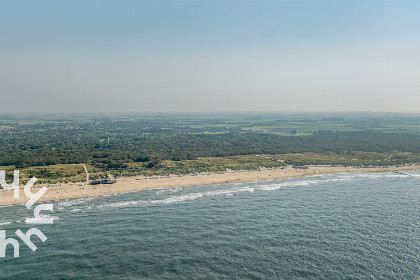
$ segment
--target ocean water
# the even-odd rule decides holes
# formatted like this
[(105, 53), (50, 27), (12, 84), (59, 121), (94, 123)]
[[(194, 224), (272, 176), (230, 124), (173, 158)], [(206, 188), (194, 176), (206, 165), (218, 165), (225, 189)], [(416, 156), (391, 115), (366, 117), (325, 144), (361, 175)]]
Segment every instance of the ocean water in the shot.
[[(405, 175), (392, 173), (376, 174), (345, 174), (327, 175), (267, 182), (211, 185), (187, 188), (152, 190), (100, 197), (54, 202), (54, 224), (37, 226), (48, 238), (44, 244), (36, 237), (31, 237), (38, 250), (34, 253), (21, 241), (20, 258), (13, 258), (11, 247), (7, 251), (7, 258), (0, 258), (0, 279), (418, 279), (420, 275), (420, 172), (412, 171)], [(0, 230), (6, 230), (8, 237), (17, 238), (14, 232), (19, 228), (25, 233), (30, 227), (23, 221), (34, 214), (22, 206), (0, 207)]]

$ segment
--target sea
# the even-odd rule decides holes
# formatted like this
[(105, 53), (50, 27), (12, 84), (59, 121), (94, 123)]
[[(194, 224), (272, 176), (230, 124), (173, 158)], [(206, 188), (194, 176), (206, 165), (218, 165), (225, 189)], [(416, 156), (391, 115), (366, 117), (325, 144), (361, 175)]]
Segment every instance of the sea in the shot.
[[(75, 199), (53, 202), (53, 212), (43, 211), (43, 215), (50, 213), (54, 216), (52, 225), (27, 225), (24, 219), (33, 217), (35, 204), (30, 210), (23, 205), (0, 207), (0, 230), (5, 232), (7, 238), (13, 238), (20, 243), (20, 256), (14, 259), (12, 246), (8, 244), (5, 257), (0, 259), (0, 279), (411, 279), (420, 279), (420, 171), (407, 171), (403, 174), (391, 173), (365, 173), (335, 174), (271, 181), (247, 183), (213, 184), (194, 187), (148, 190), (91, 198)], [(31, 240), (38, 250), (32, 251), (15, 233), (18, 229), (24, 233), (36, 226), (47, 238), (44, 243), (34, 234)]]

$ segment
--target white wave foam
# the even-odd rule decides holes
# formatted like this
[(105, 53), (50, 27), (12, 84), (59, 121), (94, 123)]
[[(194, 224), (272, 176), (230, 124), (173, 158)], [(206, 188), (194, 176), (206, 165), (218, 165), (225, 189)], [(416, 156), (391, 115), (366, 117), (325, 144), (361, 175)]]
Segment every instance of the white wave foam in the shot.
[[(203, 192), (192, 193), (188, 194), (171, 196), (167, 198), (163, 199), (151, 200), (137, 200), (103, 204), (104, 205), (98, 205), (97, 208), (112, 208), (129, 207), (143, 205), (170, 204), (193, 200), (204, 197), (225, 196), (232, 196), (237, 193), (244, 192), (253, 192), (257, 190), (263, 190), (267, 191), (272, 190), (276, 190), (286, 186), (305, 186), (322, 182), (335, 181), (344, 181), (351, 180), (355, 176), (348, 176), (340, 178), (327, 178), (323, 177), (323, 179), (309, 180), (291, 182), (287, 182), (275, 184), (267, 184), (265, 185), (252, 187), (248, 186), (240, 187), (236, 187), (231, 189), (223, 190), (218, 190)], [(160, 189), (155, 193), (160, 194), (163, 192), (176, 192), (182, 189), (180, 188), (178, 189)]]
[[(353, 180), (356, 178), (367, 178), (371, 179), (378, 178), (403, 178), (414, 175), (395, 174), (389, 173), (355, 173), (350, 175), (342, 173), (344, 174), (332, 174), (310, 176), (317, 179), (300, 181), (290, 182), (285, 182), (274, 184), (270, 184), (264, 185), (259, 187), (260, 190), (267, 190), (265, 191), (277, 190), (283, 187), (292, 186), (304, 186), (314, 184), (332, 182), (348, 182)], [(420, 177), (420, 175), (415, 175), (416, 177)]]
[(62, 210), (68, 207), (75, 206), (75, 205), (79, 205), (92, 200), (96, 198), (94, 197), (88, 197), (86, 198), (72, 199), (61, 201), (58, 202), (58, 206), (57, 206), (59, 210)]
[(348, 176), (344, 177), (334, 178), (322, 180), (319, 182), (348, 182), (355, 178), (354, 176)]
[[(40, 218), (31, 218), (30, 223), (31, 224), (42, 224), (43, 220), (44, 221), (42, 217)], [(52, 216), (50, 217), (49, 216), (44, 218), (52, 218), (53, 219), (53, 223), (54, 222), (59, 220), (59, 217), (55, 216)], [(27, 223), (26, 220), (25, 223)]]
[(268, 185), (260, 187), (259, 189), (262, 190), (268, 191), (277, 190), (284, 186), (288, 185), (286, 184), (277, 184), (273, 185)]
[(259, 188), (261, 190), (271, 191), (272, 190), (277, 190), (283, 187), (290, 186), (305, 186), (313, 184), (316, 184), (320, 182), (325, 182), (325, 180), (304, 180), (306, 181), (288, 182), (287, 182), (275, 184), (264, 185)]
[[(181, 194), (177, 193), (186, 189), (184, 188), (164, 188), (155, 190), (156, 195), (164, 194), (167, 197), (163, 199), (135, 200), (110, 203), (106, 203), (98, 205), (92, 204), (90, 206), (74, 207), (76, 209), (68, 209), (72, 212), (80, 212), (88, 209), (97, 208), (112, 208), (131, 207), (145, 205), (170, 204), (193, 200), (205, 197), (224, 196), (232, 196), (240, 192), (269, 191), (277, 190), (284, 187), (301, 186), (306, 186), (314, 184), (332, 182), (347, 182), (359, 178), (407, 177), (407, 175), (390, 173), (350, 173), (352, 174), (344, 173), (340, 174), (319, 174), (309, 177), (284, 181), (278, 183), (274, 182), (261, 185), (258, 185), (262, 183), (250, 183), (245, 187), (244, 183), (230, 184), (213, 184), (214, 189), (210, 191), (201, 191), (197, 188), (195, 193)], [(68, 200), (60, 203), (61, 208), (79, 205), (95, 198), (83, 198), (79, 199)], [(232, 187), (224, 190), (219, 188), (226, 188), (227, 185)], [(420, 177), (419, 174), (408, 175), (411, 176)], [(112, 196), (117, 195), (121, 195), (119, 194), (112, 194)]]
[(14, 221), (12, 221), (0, 222), (0, 226), (9, 225), (9, 224), (18, 223), (23, 223), (25, 220), (25, 218), (22, 218), (22, 219)]
[(193, 200), (204, 197), (224, 196), (231, 196), (236, 193), (243, 192), (254, 192), (255, 188), (246, 186), (248, 187), (243, 187), (225, 190), (219, 190), (204, 192), (200, 192), (181, 195), (177, 195), (169, 197), (164, 199), (150, 200), (140, 200), (110, 203), (97, 206), (97, 208), (115, 208), (136, 206), (143, 205), (169, 204), (178, 203), (180, 202)]
[(145, 204), (148, 202), (146, 201), (138, 200), (140, 201), (130, 201), (122, 202), (110, 203), (97, 206), (97, 208), (117, 208), (129, 206), (134, 206), (138, 205)]
[[(170, 196), (164, 199), (148, 200), (139, 200), (111, 203), (105, 204), (97, 206), (97, 208), (109, 207), (113, 208), (143, 205), (170, 204), (193, 200), (204, 197), (223, 196), (231, 196), (240, 192), (253, 192), (257, 190), (268, 191), (277, 190), (284, 187), (302, 186), (306, 186), (320, 183), (337, 182), (347, 182), (359, 177), (366, 178), (393, 177), (405, 177), (406, 175), (401, 174), (379, 173), (372, 174), (370, 173), (351, 173), (353, 174), (344, 173), (342, 174), (329, 174), (317, 175), (310, 177), (311, 179), (302, 180), (302, 178), (294, 181), (266, 184), (264, 185), (252, 184), (252, 186), (244, 186), (241, 182), (242, 187), (236, 187), (229, 189), (216, 190), (204, 192), (199, 192), (187, 194)], [(171, 195), (184, 189), (182, 188), (173, 188), (169, 189), (161, 189), (156, 192), (156, 194), (160, 194), (164, 192), (169, 195)], [(216, 188), (220, 186), (226, 186), (223, 184), (214, 184)], [(415, 175), (419, 177), (420, 175)]]
[(192, 200), (203, 197), (205, 195), (202, 193), (192, 193), (194, 194), (183, 195), (170, 197), (162, 200), (153, 200), (149, 201), (149, 203), (154, 204), (170, 204), (184, 201), (191, 200)]
[(409, 176), (404, 174), (382, 173), (360, 173), (359, 172), (358, 177), (365, 178), (373, 179), (378, 178), (405, 178)]
[(254, 192), (255, 190), (255, 188), (249, 187), (241, 187), (243, 188), (239, 188), (238, 191), (250, 192)]
[(154, 189), (156, 190), (156, 194), (174, 193), (179, 191), (183, 188), (166, 188), (164, 189), (160, 188), (158, 189)]

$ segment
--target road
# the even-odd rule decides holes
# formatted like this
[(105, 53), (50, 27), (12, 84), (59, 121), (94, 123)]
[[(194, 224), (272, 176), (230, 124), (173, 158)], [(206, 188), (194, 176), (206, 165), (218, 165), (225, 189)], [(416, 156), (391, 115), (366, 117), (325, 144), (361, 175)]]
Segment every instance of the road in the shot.
[(90, 175), (85, 164), (82, 164), (85, 171), (86, 177), (86, 184), (88, 184), (89, 183)]

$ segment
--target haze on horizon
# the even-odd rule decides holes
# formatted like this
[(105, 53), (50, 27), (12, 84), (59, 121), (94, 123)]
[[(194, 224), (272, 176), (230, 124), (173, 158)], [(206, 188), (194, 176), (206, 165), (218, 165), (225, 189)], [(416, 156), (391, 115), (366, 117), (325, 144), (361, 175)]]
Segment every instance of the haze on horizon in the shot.
[(420, 16), (420, 2), (413, 0), (401, 1), (385, 0), (323, 1), (311, 0), (289, 1), (243, 1), (237, 0), (217, 1), (116, 1), (89, 0), (57, 1), (48, 0), (28, 1), (0, 0), (0, 113), (45, 112), (139, 112), (259, 111), (283, 112), (290, 111), (371, 111), (420, 112)]

